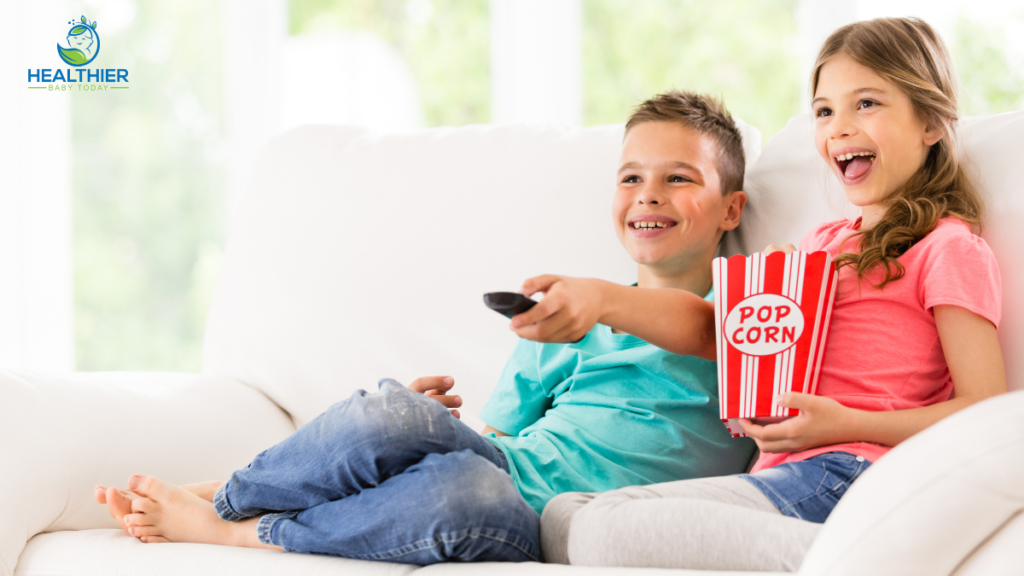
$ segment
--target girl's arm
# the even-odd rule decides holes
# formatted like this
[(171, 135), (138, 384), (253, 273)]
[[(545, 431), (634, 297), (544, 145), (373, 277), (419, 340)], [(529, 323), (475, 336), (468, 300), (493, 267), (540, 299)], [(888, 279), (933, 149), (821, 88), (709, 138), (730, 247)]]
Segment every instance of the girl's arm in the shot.
[(630, 334), (669, 352), (715, 360), (717, 356), (714, 322), (714, 304), (688, 291), (672, 288), (638, 288), (595, 279), (546, 275), (530, 279), (523, 286), (523, 293), (545, 292), (545, 298), (537, 305), (512, 319), (512, 328), (520, 337), (541, 342), (573, 342), (585, 336), (597, 322)]
[(862, 441), (894, 446), (944, 418), (974, 403), (1007, 391), (1005, 371), (995, 327), (988, 320), (959, 306), (941, 305), (933, 308), (940, 340), (954, 386), (954, 397), (948, 401), (921, 408), (874, 412), (848, 408), (831, 399), (803, 394), (788, 394), (782, 405), (800, 409), (801, 415), (778, 424), (759, 426), (747, 420), (742, 421), (745, 430), (765, 452), (791, 452), (826, 445), (857, 441)]

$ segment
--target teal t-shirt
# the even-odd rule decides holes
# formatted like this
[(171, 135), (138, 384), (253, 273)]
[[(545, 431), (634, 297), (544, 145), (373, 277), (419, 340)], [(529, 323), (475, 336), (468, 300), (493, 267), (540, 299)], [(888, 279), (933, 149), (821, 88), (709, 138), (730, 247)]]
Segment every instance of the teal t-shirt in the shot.
[(600, 492), (622, 487), (744, 472), (756, 446), (750, 439), (733, 439), (719, 418), (716, 362), (672, 354), (631, 335), (612, 333), (610, 327), (598, 324), (579, 343), (545, 344), (520, 339), (480, 417), (486, 424), (511, 436), (486, 435), (504, 452), (517, 488), (529, 504), (540, 514), (548, 500), (567, 491)]

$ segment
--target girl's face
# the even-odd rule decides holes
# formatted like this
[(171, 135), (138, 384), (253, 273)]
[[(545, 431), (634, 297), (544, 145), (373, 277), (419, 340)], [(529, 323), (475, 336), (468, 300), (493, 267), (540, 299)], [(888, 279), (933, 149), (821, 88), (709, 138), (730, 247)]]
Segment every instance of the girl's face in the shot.
[(889, 197), (916, 172), (924, 162), (931, 146), (942, 138), (942, 129), (928, 129), (924, 121), (918, 118), (910, 99), (903, 91), (871, 70), (844, 55), (839, 55), (822, 66), (812, 108), (816, 121), (816, 146), (819, 153), (839, 179), (850, 202), (863, 210), (862, 230), (871, 227), (884, 213)]

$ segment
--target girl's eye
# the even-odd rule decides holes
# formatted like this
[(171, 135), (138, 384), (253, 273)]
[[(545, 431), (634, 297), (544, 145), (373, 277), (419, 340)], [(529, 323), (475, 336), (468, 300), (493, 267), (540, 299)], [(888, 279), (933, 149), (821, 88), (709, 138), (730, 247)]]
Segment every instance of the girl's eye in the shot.
[(634, 175), (630, 175), (625, 177), (622, 181), (624, 183), (637, 183), (640, 181), (638, 176)]
[(868, 107), (875, 106), (879, 103), (876, 102), (871, 100), (868, 100), (864, 99), (866, 100), (861, 100), (858, 104), (858, 109), (864, 109)]
[(693, 181), (684, 176), (678, 175), (673, 175), (668, 178), (668, 182), (675, 183), (690, 182)]
[(832, 115), (831, 108), (823, 107), (818, 109), (815, 113), (815, 117), (826, 117)]

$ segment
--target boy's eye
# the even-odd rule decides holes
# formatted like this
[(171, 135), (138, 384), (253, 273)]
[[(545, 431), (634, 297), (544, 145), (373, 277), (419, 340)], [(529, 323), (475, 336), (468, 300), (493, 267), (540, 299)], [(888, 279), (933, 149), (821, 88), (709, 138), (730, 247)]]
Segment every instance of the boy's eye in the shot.
[(864, 99), (866, 100), (861, 100), (858, 104), (858, 109), (865, 109), (865, 108), (877, 105), (878, 103), (874, 101)]
[(815, 117), (826, 117), (832, 115), (831, 108), (823, 107), (818, 109), (815, 113)]
[(638, 176), (634, 175), (630, 175), (623, 178), (622, 182), (625, 183), (637, 183), (640, 181)]
[(673, 175), (668, 178), (668, 182), (674, 183), (691, 182), (692, 180), (684, 176), (678, 175)]

